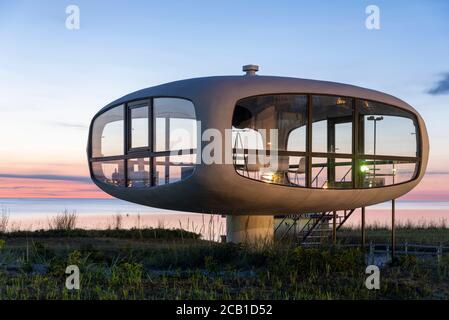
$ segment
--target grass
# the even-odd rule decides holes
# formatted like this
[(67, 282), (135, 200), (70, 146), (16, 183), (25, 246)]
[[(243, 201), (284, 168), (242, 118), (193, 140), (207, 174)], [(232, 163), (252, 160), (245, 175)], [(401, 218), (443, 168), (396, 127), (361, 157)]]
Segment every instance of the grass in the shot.
[(72, 230), (76, 228), (77, 221), (78, 217), (76, 211), (69, 212), (66, 208), (62, 213), (60, 213), (55, 216), (50, 220), (49, 225), (50, 229), (59, 230)]
[[(358, 249), (324, 247), (317, 249), (307, 249), (284, 244), (264, 245), (256, 249), (243, 246), (203, 240), (198, 232), (212, 233), (215, 227), (211, 221), (200, 227), (187, 224), (187, 228), (180, 223), (178, 229), (166, 229), (162, 221), (157, 228), (144, 228), (138, 223), (137, 228), (123, 229), (121, 215), (115, 215), (109, 228), (102, 230), (88, 230), (77, 228), (77, 213), (65, 210), (49, 222), (49, 229), (32, 231), (8, 228), (9, 211), (3, 210), (0, 215), (0, 299), (270, 299), (449, 299), (449, 255), (436, 258), (418, 258), (412, 255), (403, 256), (393, 263), (381, 268), (381, 290), (368, 290), (365, 286), (366, 255)], [(418, 225), (405, 224), (397, 226), (397, 242), (436, 244), (449, 244), (449, 229), (444, 225)], [(66, 267), (75, 264), (81, 269), (81, 289), (72, 291), (65, 289)], [(391, 233), (386, 226), (374, 225), (367, 229), (368, 241), (387, 243)], [(339, 243), (360, 243), (360, 229), (344, 228), (338, 232)]]
[(10, 213), (8, 208), (4, 206), (1, 206), (0, 209), (0, 233), (3, 233), (7, 231), (8, 227)]
[[(385, 266), (381, 272), (381, 289), (372, 291), (365, 288), (365, 261), (363, 253), (357, 249), (335, 249), (331, 248), (311, 249), (278, 245), (268, 246), (255, 250), (242, 246), (201, 240), (199, 234), (179, 230), (157, 229), (107, 230), (41, 230), (33, 232), (18, 231), (0, 234), (0, 299), (420, 299), (424, 298), (435, 299), (449, 298), (449, 256), (444, 256), (439, 263), (436, 259), (423, 261), (411, 256), (403, 257), (393, 265)], [(69, 291), (64, 286), (66, 277), (65, 268), (71, 264), (79, 266), (81, 273), (81, 290)]]
[(12, 231), (5, 233), (0, 233), (0, 237), (7, 238), (13, 238), (13, 239), (30, 237), (38, 239), (43, 238), (51, 239), (52, 238), (92, 238), (90, 239), (101, 238), (128, 239), (139, 239), (143, 240), (148, 239), (183, 239), (181, 238), (190, 239), (199, 239), (201, 235), (181, 229), (171, 229), (149, 228), (139, 229), (133, 228), (131, 229), (105, 229), (97, 230), (75, 229), (55, 229), (28, 231), (24, 230)]
[[(445, 245), (449, 245), (449, 228), (442, 224), (421, 224), (413, 225), (408, 223), (398, 225), (395, 229), (396, 239), (397, 243), (403, 243), (428, 244), (437, 245), (441, 244)], [(391, 235), (391, 227), (380, 225), (374, 225), (366, 227), (366, 236), (367, 242), (382, 243), (389, 243)], [(359, 243), (361, 231), (359, 228), (349, 228), (341, 228), (338, 232), (338, 238), (340, 243)]]

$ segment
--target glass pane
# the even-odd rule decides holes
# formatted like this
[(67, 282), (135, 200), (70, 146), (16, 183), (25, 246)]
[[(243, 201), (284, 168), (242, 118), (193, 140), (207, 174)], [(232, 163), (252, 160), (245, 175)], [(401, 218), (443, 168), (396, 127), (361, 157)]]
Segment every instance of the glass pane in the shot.
[(277, 156), (276, 162), (270, 163), (271, 158), (269, 156), (265, 157), (257, 157), (239, 152), (234, 155), (234, 166), (239, 174), (248, 178), (265, 182), (291, 186), (305, 186), (305, 174), (306, 170), (305, 161), (305, 157), (293, 156)]
[(155, 146), (155, 151), (164, 151), (169, 149), (169, 145), (165, 143), (167, 142), (165, 137), (169, 134), (166, 130), (166, 126), (169, 127), (169, 119), (167, 118), (155, 118), (155, 142), (154, 140)]
[(313, 118), (312, 133), (312, 152), (335, 153), (341, 153), (352, 154), (352, 106), (353, 100), (348, 98), (329, 96), (313, 96), (312, 101), (312, 114)]
[(237, 145), (243, 145), (249, 148), (265, 149), (267, 150), (277, 145), (278, 150), (300, 151), (305, 152), (306, 142), (305, 131), (307, 120), (307, 96), (301, 95), (286, 94), (284, 95), (269, 95), (246, 98), (238, 101), (234, 111), (232, 125), (233, 131), (233, 148)]
[(121, 155), (124, 153), (124, 107), (122, 105), (107, 111), (96, 118), (92, 128), (92, 157), (101, 157)]
[(353, 153), (352, 148), (352, 119), (351, 122), (341, 123), (335, 124), (334, 130), (335, 138), (334, 136), (335, 142), (335, 152), (338, 153), (352, 154)]
[(353, 189), (352, 176), (352, 159), (336, 159), (328, 159), (328, 180), (327, 184), (328, 188), (339, 189)]
[(358, 101), (359, 109), (359, 117), (361, 136), (359, 149), (362, 154), (373, 155), (382, 155), (405, 156), (414, 157), (418, 156), (417, 152), (418, 138), (417, 122), (413, 115), (405, 111), (385, 104), (366, 101)]
[(154, 182), (156, 186), (172, 183), (183, 180), (187, 178), (193, 174), (195, 166), (196, 160), (196, 154), (188, 154), (190, 155), (185, 155), (165, 157), (159, 157), (155, 158), (156, 165), (156, 169), (154, 173)]
[(274, 176), (271, 170), (269, 170), (269, 158), (255, 152), (244, 153), (242, 149), (238, 149), (236, 153), (234, 153), (234, 165), (238, 173), (243, 176), (260, 181), (271, 182), (273, 181)]
[(289, 160), (288, 179), (291, 185), (298, 186), (305, 186), (306, 184), (306, 180), (305, 176), (306, 172), (306, 157), (301, 157), (291, 156), (290, 155)]
[(134, 107), (130, 109), (131, 127), (131, 148), (147, 147), (149, 144), (149, 133), (148, 135), (149, 125), (148, 117), (149, 111), (149, 107), (145, 105), (141, 107)]
[(189, 177), (193, 174), (195, 166), (196, 158), (195, 153), (190, 155), (170, 156), (170, 160), (169, 183), (171, 183), (183, 180)]
[(117, 160), (115, 161), (111, 161), (93, 162), (92, 165), (93, 172), (96, 179), (102, 182), (117, 186), (125, 186), (124, 171), (124, 160)]
[(288, 137), (287, 148), (288, 151), (305, 151), (306, 149), (306, 128), (307, 127), (303, 126), (302, 127), (294, 129), (295, 130), (291, 131)]
[(263, 137), (261, 133), (255, 130), (251, 129), (239, 129), (233, 128), (232, 133), (233, 148), (237, 149), (256, 150), (263, 150), (264, 148)]
[(134, 159), (128, 159), (128, 187), (151, 187), (150, 176), (150, 158), (138, 158)]
[(159, 98), (154, 99), (155, 147), (155, 152), (188, 149), (195, 149), (197, 142), (197, 125), (194, 106), (193, 103), (185, 99), (173, 98)]
[(399, 161), (387, 160), (364, 160), (360, 161), (358, 170), (360, 175), (359, 182), (359, 187), (364, 188), (381, 187), (406, 182), (411, 180), (416, 176), (418, 165), (414, 162)]
[(352, 177), (352, 159), (328, 158), (312, 158), (312, 188), (349, 189), (353, 188)]
[(312, 158), (312, 168), (311, 187), (316, 188), (327, 188), (328, 168), (327, 158)]
[(168, 184), (169, 180), (169, 168), (168, 157), (159, 157), (155, 158), (155, 160), (156, 166), (155, 164), (154, 178), (154, 185), (157, 186)]

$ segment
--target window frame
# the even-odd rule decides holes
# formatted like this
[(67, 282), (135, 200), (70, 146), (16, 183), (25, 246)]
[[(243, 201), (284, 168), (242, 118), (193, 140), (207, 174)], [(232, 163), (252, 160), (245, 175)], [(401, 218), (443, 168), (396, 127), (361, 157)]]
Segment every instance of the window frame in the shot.
[[(126, 103), (127, 114), (125, 120), (129, 122), (127, 124), (129, 129), (128, 134), (125, 140), (128, 144), (126, 148), (128, 153), (130, 152), (147, 151), (152, 151), (152, 143), (151, 139), (152, 135), (152, 121), (150, 121), (152, 114), (152, 99), (146, 99), (142, 100), (138, 100), (133, 102)], [(143, 108), (141, 107), (147, 107), (148, 109), (147, 119), (148, 131), (147, 133), (148, 137), (148, 145), (139, 147), (132, 147), (132, 118), (131, 114), (133, 109)]]
[[(126, 119), (124, 115), (124, 111), (126, 110), (126, 103), (121, 102), (123, 103), (118, 103), (106, 109), (102, 112), (98, 114), (97, 113), (93, 119), (92, 119), (89, 130), (88, 149), (89, 160), (93, 158), (93, 130), (95, 126), (96, 120), (107, 113), (108, 112), (116, 108), (121, 107), (123, 107), (121, 111), (123, 115), (123, 119), (119, 120), (124, 122), (123, 123), (123, 130), (125, 129), (126, 123)], [(110, 155), (109, 156), (97, 157), (94, 158), (113, 158), (117, 156), (118, 155)], [(123, 146), (121, 147), (125, 147), (126, 142), (124, 137), (123, 139)], [(105, 127), (106, 128), (107, 123), (103, 128), (103, 131)], [(102, 151), (100, 146), (100, 153)], [(111, 123), (113, 122), (108, 122)], [(99, 145), (101, 146), (102, 144)]]

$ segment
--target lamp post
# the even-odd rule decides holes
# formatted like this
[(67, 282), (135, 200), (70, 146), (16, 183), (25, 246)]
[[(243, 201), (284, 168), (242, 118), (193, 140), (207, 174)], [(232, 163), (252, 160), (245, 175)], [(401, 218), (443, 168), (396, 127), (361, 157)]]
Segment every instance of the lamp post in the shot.
[[(374, 152), (374, 156), (376, 156), (376, 144), (377, 126), (377, 122), (379, 121), (381, 121), (385, 118), (382, 116), (370, 116), (366, 119), (369, 121), (374, 121), (374, 146), (373, 144)], [(374, 158), (374, 165), (373, 169), (374, 173), (374, 179), (376, 176), (376, 161)]]

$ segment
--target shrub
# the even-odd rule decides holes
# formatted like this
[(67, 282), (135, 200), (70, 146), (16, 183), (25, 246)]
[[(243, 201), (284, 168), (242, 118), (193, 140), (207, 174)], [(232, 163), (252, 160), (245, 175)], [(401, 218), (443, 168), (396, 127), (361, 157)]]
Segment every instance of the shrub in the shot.
[(50, 224), (50, 229), (59, 230), (74, 230), (76, 227), (78, 216), (76, 212), (76, 211), (69, 212), (66, 208), (62, 213), (58, 214), (50, 221), (49, 226)]
[(2, 233), (6, 233), (8, 225), (9, 219), (9, 211), (6, 207), (2, 206), (0, 210), (0, 234)]

